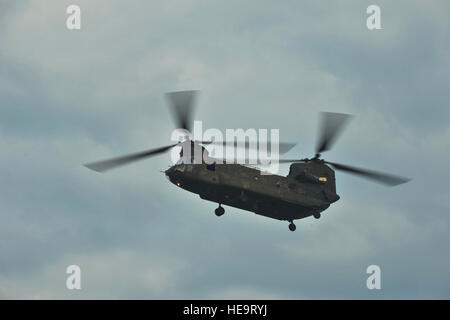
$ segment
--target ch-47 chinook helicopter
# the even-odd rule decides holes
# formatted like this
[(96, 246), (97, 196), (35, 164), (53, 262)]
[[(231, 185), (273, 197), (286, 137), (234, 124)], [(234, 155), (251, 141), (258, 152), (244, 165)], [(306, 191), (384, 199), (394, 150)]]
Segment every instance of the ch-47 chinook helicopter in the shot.
[[(95, 171), (101, 172), (136, 161), (164, 153), (177, 146), (182, 146), (179, 161), (164, 172), (172, 183), (181, 188), (197, 194), (203, 199), (219, 203), (214, 213), (218, 216), (222, 216), (225, 211), (222, 205), (227, 205), (279, 220), (289, 221), (289, 230), (296, 231), (294, 220), (312, 216), (317, 219), (321, 217), (321, 212), (325, 210), (333, 203), (340, 199), (336, 192), (335, 174), (332, 168), (370, 179), (389, 186), (394, 186), (410, 181), (405, 178), (327, 161), (320, 158), (322, 152), (329, 150), (351, 116), (346, 114), (334, 113), (321, 113), (321, 125), (319, 137), (314, 157), (302, 159), (280, 159), (278, 163), (291, 163), (288, 176), (270, 175), (262, 175), (260, 170), (244, 165), (233, 163), (227, 163), (222, 159), (209, 158), (207, 162), (204, 157), (209, 157), (208, 153), (204, 146), (209, 144), (226, 145), (226, 142), (216, 141), (192, 141), (187, 134), (184, 140), (178, 143), (102, 161), (85, 164), (85, 166)], [(169, 92), (167, 96), (172, 108), (178, 127), (189, 133), (191, 114), (196, 91)], [(288, 151), (294, 144), (279, 143), (280, 154)], [(183, 154), (183, 150), (191, 151), (189, 155)], [(200, 155), (200, 159), (194, 159), (193, 155)]]

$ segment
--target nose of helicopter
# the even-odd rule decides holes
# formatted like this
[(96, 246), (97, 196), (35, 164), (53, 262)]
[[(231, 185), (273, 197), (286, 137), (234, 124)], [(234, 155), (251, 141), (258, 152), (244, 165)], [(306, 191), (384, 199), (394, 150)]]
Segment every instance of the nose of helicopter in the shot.
[(172, 181), (172, 177), (173, 177), (175, 172), (175, 168), (173, 167), (171, 167), (165, 171), (165, 175), (168, 180)]
[(167, 179), (178, 186), (181, 186), (181, 181), (180, 172), (176, 170), (176, 166), (173, 166), (166, 170), (165, 173)]
[(164, 172), (166, 176), (166, 178), (167, 178), (169, 179), (174, 170), (174, 167), (170, 167), (170, 168), (164, 171)]

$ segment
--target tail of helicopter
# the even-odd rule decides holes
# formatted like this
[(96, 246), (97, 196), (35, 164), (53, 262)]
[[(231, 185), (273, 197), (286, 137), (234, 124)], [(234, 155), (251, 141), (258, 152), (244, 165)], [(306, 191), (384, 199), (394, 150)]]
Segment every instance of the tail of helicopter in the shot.
[(335, 171), (322, 162), (312, 160), (314, 161), (303, 162), (299, 162), (291, 164), (289, 173), (287, 177), (298, 181), (303, 183), (310, 184), (312, 189), (314, 189), (321, 193), (324, 198), (331, 203), (336, 201), (340, 198), (336, 193)]

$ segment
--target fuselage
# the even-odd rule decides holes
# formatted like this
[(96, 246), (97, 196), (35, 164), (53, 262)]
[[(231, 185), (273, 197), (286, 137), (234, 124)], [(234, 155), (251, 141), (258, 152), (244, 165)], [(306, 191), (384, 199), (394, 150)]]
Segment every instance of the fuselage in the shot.
[[(181, 163), (170, 167), (165, 173), (169, 180), (179, 187), (197, 194), (203, 199), (253, 212), (265, 216), (280, 220), (291, 220), (304, 218), (321, 212), (329, 207), (331, 203), (339, 199), (336, 193), (325, 188), (322, 182), (318, 183), (310, 181), (303, 182), (290, 176), (283, 176), (268, 174), (261, 174), (260, 170), (237, 164), (220, 164), (208, 165), (204, 163), (200, 164), (185, 164)], [(334, 173), (333, 180), (327, 183), (334, 183)]]

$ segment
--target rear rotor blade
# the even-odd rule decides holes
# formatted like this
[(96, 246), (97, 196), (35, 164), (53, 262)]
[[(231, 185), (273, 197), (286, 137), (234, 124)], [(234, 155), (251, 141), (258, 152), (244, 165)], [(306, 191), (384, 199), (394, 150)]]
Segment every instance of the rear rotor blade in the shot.
[(179, 144), (174, 144), (172, 145), (166, 146), (154, 149), (148, 150), (127, 155), (119, 157), (91, 163), (83, 164), (88, 168), (95, 171), (99, 172), (103, 172), (111, 169), (137, 161), (166, 152), (171, 148)]
[(170, 92), (165, 94), (170, 104), (171, 109), (176, 123), (177, 128), (185, 129), (190, 132), (192, 116), (195, 100), (198, 91), (190, 90), (191, 91), (186, 91)]
[(321, 152), (329, 150), (332, 146), (352, 116), (353, 115), (339, 113), (321, 112), (321, 121), (319, 135), (319, 139), (316, 148), (316, 154), (320, 154)]
[(410, 179), (393, 175), (378, 172), (374, 171), (350, 166), (331, 162), (323, 161), (328, 164), (329, 164), (338, 170), (361, 176), (362, 177), (373, 180), (377, 182), (390, 186), (394, 186), (408, 182)]

